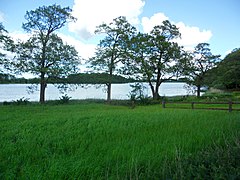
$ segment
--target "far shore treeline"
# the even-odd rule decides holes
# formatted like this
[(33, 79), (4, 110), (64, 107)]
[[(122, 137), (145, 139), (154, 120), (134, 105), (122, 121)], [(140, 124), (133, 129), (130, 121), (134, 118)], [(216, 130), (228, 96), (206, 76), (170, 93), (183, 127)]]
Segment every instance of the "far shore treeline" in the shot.
[[(109, 76), (108, 74), (104, 73), (79, 73), (77, 74), (72, 74), (70, 75), (66, 78), (57, 78), (59, 79), (54, 78), (50, 78), (49, 81), (50, 84), (60, 83), (79, 84), (104, 84), (108, 82)], [(29, 84), (33, 83), (35, 84), (39, 84), (40, 80), (39, 78), (18, 78), (12, 75), (4, 74), (0, 74), (0, 84)], [(118, 75), (114, 75), (112, 78), (112, 83), (127, 83), (136, 82), (136, 80), (130, 78), (126, 78), (122, 76)]]
[[(72, 74), (70, 75), (66, 78), (61, 78), (57, 79), (53, 78), (51, 79), (50, 77), (49, 83), (52, 84), (60, 84), (64, 83), (73, 84), (105, 84), (110, 81), (109, 80), (109, 75), (106, 73), (80, 73), (76, 74)], [(18, 78), (13, 75), (5, 74), (1, 74), (0, 72), (0, 84), (39, 84), (40, 80), (39, 78)], [(115, 84), (127, 83), (144, 82), (148, 82), (145, 80), (138, 80), (131, 78), (127, 78), (120, 75), (113, 75), (112, 79), (112, 83)], [(187, 81), (183, 79), (180, 79), (176, 80), (170, 80), (167, 82), (185, 82)]]

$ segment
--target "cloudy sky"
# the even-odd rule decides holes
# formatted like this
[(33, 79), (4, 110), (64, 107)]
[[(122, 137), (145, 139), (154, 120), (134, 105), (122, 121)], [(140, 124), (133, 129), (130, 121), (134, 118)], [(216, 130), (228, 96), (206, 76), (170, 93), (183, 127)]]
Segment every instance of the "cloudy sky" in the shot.
[(129, 22), (143, 32), (150, 32), (153, 26), (158, 25), (164, 20), (168, 20), (175, 24), (179, 29), (182, 35), (182, 39), (179, 43), (189, 49), (201, 42), (208, 42), (212, 50), (213, 54), (219, 54), (223, 57), (234, 48), (240, 47), (240, 1), (238, 0), (0, 0), (0, 21), (14, 38), (26, 38), (26, 34), (21, 27), (23, 22), (25, 22), (24, 16), (27, 11), (34, 10), (40, 6), (45, 5), (59, 4), (63, 7), (68, 6), (73, 9), (73, 14), (78, 20), (74, 23), (68, 24), (62, 29), (58, 33), (66, 42), (75, 46), (79, 53), (84, 59), (92, 56), (97, 43), (99, 42), (99, 37), (94, 35), (94, 31), (96, 26), (104, 22), (108, 23), (118, 16), (126, 16)]

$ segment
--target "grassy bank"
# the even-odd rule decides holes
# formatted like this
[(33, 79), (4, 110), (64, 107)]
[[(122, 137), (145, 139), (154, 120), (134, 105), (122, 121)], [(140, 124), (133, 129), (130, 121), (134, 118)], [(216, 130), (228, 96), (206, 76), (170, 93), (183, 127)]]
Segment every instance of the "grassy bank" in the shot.
[(27, 179), (72, 179), (76, 178), (83, 179), (160, 179), (191, 178), (195, 177), (204, 178), (214, 177), (219, 178), (240, 178), (239, 154), (240, 146), (240, 123), (239, 112), (212, 111), (169, 109), (162, 109), (160, 105), (143, 106), (132, 109), (128, 107), (89, 103), (67, 105), (52, 105), (0, 106), (0, 179), (12, 179), (16, 178)]

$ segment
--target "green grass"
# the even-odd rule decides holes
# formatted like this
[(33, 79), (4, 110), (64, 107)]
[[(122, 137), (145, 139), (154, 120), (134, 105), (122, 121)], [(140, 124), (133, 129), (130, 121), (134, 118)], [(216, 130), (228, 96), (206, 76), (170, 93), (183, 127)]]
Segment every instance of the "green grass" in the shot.
[[(0, 106), (0, 179), (126, 179), (166, 179), (207, 178), (211, 177), (220, 178), (240, 178), (240, 158), (237, 152), (240, 150), (240, 116), (239, 112), (195, 110), (167, 109), (162, 109), (161, 105), (139, 106), (134, 109), (122, 106), (112, 106), (103, 104), (87, 103), (80, 104), (54, 105)], [(226, 172), (221, 169), (229, 168)], [(225, 157), (222, 162), (218, 160)]]
[[(212, 103), (212, 105), (209, 101), (208, 103), (210, 104), (206, 104), (202, 102), (195, 102), (194, 105), (194, 109), (207, 109), (205, 110), (209, 109), (224, 110), (228, 111), (229, 110), (229, 106), (228, 102), (223, 103), (219, 102), (219, 104), (215, 103)], [(179, 102), (174, 102), (168, 103), (168, 101), (165, 105), (166, 108), (172, 108), (179, 109), (177, 108), (188, 109), (192, 109), (192, 105), (191, 102), (183, 102), (185, 103)], [(232, 110), (235, 111), (235, 110), (238, 111), (240, 110), (240, 104), (232, 104)]]

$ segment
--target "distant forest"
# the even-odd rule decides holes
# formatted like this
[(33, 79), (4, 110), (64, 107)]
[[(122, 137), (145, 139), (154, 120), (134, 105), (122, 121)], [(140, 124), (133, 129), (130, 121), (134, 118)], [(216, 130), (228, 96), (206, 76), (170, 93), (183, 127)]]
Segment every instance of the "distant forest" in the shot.
[[(59, 83), (78, 84), (105, 84), (110, 81), (109, 80), (110, 76), (106, 73), (80, 73), (76, 74), (72, 74), (70, 75), (66, 78), (60, 78), (56, 79), (56, 77), (52, 78), (50, 76), (49, 80), (49, 83)], [(18, 78), (12, 75), (0, 73), (0, 84), (39, 84), (40, 82), (40, 78), (33, 78), (29, 79), (23, 78)], [(138, 82), (148, 82), (145, 80), (136, 80), (132, 78), (126, 78), (120, 75), (113, 75), (112, 79), (111, 79), (113, 84), (127, 83)], [(187, 81), (183, 78), (182, 78), (178, 80), (169, 80), (166, 82), (185, 82)]]
[[(86, 73), (79, 73), (77, 74), (72, 74), (70, 75), (66, 78), (57, 78), (56, 80), (56, 77), (51, 78), (50, 76), (49, 81), (49, 83), (60, 83), (79, 84), (104, 84), (108, 82), (110, 77), (108, 74), (104, 73), (90, 73), (92, 74)], [(29, 79), (23, 78), (16, 78), (15, 76), (7, 74), (0, 74), (0, 84), (11, 84), (15, 83), (19, 84), (23, 84), (40, 83), (40, 78), (33, 78)], [(113, 75), (113, 77), (111, 77), (112, 83), (125, 83), (136, 82), (136, 80), (130, 78), (126, 78), (122, 76), (118, 75)]]

